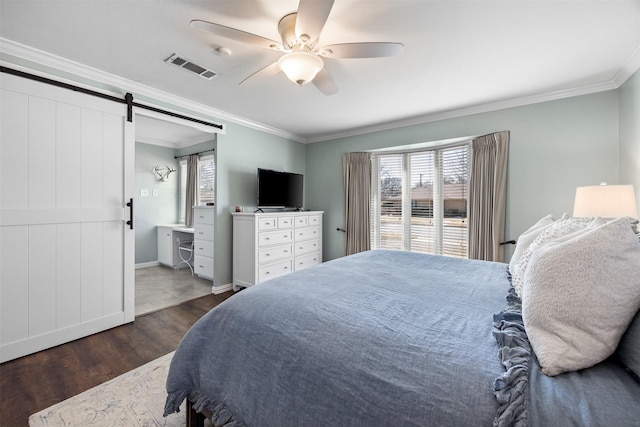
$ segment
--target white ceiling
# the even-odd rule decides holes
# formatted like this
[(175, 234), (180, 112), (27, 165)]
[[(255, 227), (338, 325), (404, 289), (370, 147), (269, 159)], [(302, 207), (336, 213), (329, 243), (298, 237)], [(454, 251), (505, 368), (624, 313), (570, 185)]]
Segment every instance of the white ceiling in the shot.
[[(170, 1), (52, 0), (0, 0), (0, 37), (15, 42), (202, 104), (227, 115), (309, 142), (485, 109), (545, 100), (615, 88), (640, 67), (640, 0), (504, 0), (500, 1), (362, 0), (336, 0), (322, 33), (320, 44), (378, 41), (402, 42), (406, 48), (399, 57), (372, 59), (325, 59), (325, 64), (340, 89), (336, 95), (324, 96), (312, 85), (296, 86), (281, 74), (238, 86), (245, 77), (277, 60), (280, 53), (217, 37), (189, 27), (192, 19), (208, 20), (280, 41), (276, 26), (281, 16), (297, 10), (298, 0), (174, 0)], [(219, 74), (210, 81), (164, 62), (174, 52)], [(216, 55), (216, 46), (231, 49), (231, 56)]]

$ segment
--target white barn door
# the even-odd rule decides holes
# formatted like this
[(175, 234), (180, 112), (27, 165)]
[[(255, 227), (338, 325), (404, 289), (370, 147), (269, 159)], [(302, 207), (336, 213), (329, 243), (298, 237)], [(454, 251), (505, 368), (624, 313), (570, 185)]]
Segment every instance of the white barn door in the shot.
[(0, 115), (0, 363), (134, 320), (134, 233), (126, 223), (130, 218), (126, 204), (133, 193), (133, 124), (126, 121), (126, 105), (3, 73), (1, 76)]

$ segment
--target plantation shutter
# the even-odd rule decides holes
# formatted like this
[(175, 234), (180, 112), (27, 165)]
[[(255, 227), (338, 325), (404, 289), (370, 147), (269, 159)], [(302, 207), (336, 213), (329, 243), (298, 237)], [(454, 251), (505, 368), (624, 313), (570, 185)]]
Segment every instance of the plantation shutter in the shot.
[(373, 154), (372, 159), (372, 249), (393, 249), (466, 258), (468, 243), (467, 212), (469, 169), (469, 155), (470, 145), (466, 144), (452, 147), (388, 154)]
[(436, 233), (434, 233), (434, 208), (437, 204), (434, 200), (434, 181), (436, 178), (434, 164), (435, 152), (420, 152), (409, 154), (410, 163), (411, 183), (410, 193), (411, 213), (411, 234), (409, 251), (433, 254), (439, 253), (436, 238)]
[(468, 257), (468, 213), (468, 193), (470, 150), (470, 145), (442, 150), (443, 190), (442, 194), (443, 200), (443, 216), (442, 254), (457, 257)]
[(381, 174), (379, 178), (375, 179), (379, 181), (379, 186), (380, 202), (378, 220), (379, 234), (379, 249), (395, 249), (400, 250), (404, 248), (404, 228), (402, 220), (403, 190), (403, 159), (401, 155), (385, 155), (379, 157), (379, 169)]
[[(215, 159), (214, 155), (202, 156), (199, 160), (199, 199), (197, 202), (198, 205), (215, 202)], [(180, 178), (179, 211), (179, 223), (185, 223), (186, 186), (187, 180), (187, 160), (180, 160)]]
[(215, 202), (215, 161), (213, 155), (200, 157), (199, 170), (200, 168), (200, 194), (199, 192), (200, 200), (199, 199), (200, 205)]
[(183, 224), (185, 223), (185, 216), (186, 194), (187, 170), (187, 160), (180, 160), (180, 191), (179, 198), (180, 196), (179, 211), (179, 222)]

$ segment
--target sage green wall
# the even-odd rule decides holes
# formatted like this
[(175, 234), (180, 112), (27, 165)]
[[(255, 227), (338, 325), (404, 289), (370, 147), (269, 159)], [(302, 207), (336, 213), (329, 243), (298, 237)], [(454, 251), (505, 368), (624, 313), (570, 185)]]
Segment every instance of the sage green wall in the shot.
[(634, 184), (636, 195), (636, 202), (640, 204), (640, 71), (637, 71), (634, 75), (623, 84), (619, 90), (620, 94), (620, 184)]
[[(179, 171), (174, 149), (137, 142), (135, 148), (135, 184), (134, 207), (135, 253), (135, 263), (140, 264), (157, 261), (157, 224), (173, 224), (178, 222), (178, 206), (179, 172), (172, 173), (167, 181), (163, 182), (159, 181), (153, 169), (157, 165), (163, 166), (168, 165)], [(141, 196), (140, 189), (146, 189), (150, 193), (145, 197)], [(158, 195), (153, 197), (153, 190), (157, 190)]]
[[(235, 124), (226, 124), (226, 134), (218, 135), (216, 155), (217, 169), (216, 209), (215, 266), (215, 283), (220, 285), (232, 282), (232, 218), (231, 213), (236, 205), (243, 205), (247, 211), (254, 209), (256, 204), (257, 184), (256, 168), (264, 168), (305, 174), (306, 146), (300, 143)], [(309, 183), (305, 176), (305, 185)]]
[[(484, 134), (505, 130), (511, 132), (509, 156), (506, 235), (507, 239), (514, 239), (541, 217), (549, 213), (559, 216), (564, 212), (571, 212), (576, 186), (597, 184), (602, 181), (617, 183), (619, 178), (618, 125), (618, 90), (478, 114), (312, 144), (307, 147), (306, 187), (307, 207), (325, 211), (323, 248), (325, 261), (344, 256), (345, 236), (335, 228), (344, 226), (344, 197), (341, 154), (347, 152), (362, 151), (386, 147)], [(512, 248), (508, 248), (507, 257), (511, 254)]]

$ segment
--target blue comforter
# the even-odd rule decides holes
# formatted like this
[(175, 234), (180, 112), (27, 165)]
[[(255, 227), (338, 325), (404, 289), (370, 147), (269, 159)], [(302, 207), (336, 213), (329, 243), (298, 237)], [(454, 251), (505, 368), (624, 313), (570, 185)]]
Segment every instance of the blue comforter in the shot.
[(490, 426), (494, 420), (497, 404), (492, 392), (493, 381), (503, 370), (497, 355), (498, 346), (492, 335), (492, 314), (504, 305), (509, 283), (505, 264), (465, 260), (394, 251), (371, 251), (329, 262), (243, 290), (204, 316), (186, 335), (175, 353), (167, 382), (167, 413), (175, 412), (184, 398), (189, 398), (198, 410), (206, 408), (213, 413), (216, 424), (256, 426), (303, 426), (326, 425), (355, 426)]
[(547, 378), (540, 370), (522, 325), (518, 299), (514, 298), (505, 264), (450, 258), (395, 251), (371, 251), (335, 260), (260, 284), (236, 294), (201, 318), (184, 337), (174, 355), (167, 381), (166, 415), (177, 411), (181, 402), (187, 397), (199, 412), (206, 408), (219, 426), (396, 426), (640, 426), (640, 384), (612, 359), (585, 370)]

